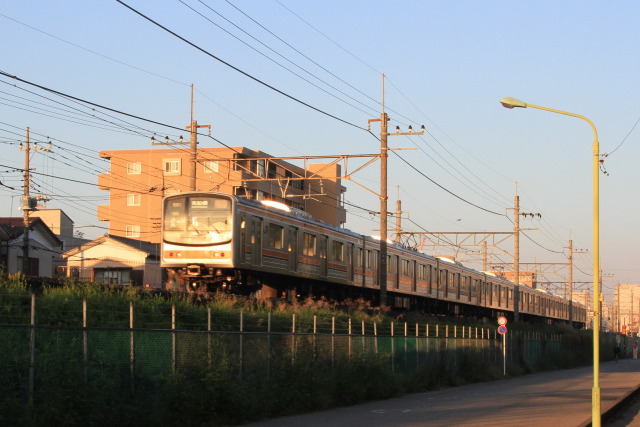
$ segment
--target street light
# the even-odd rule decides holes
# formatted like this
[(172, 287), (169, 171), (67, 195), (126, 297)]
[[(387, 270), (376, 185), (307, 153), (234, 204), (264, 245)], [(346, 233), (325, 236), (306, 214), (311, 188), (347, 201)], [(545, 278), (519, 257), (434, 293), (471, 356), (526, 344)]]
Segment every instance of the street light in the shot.
[(525, 103), (513, 98), (507, 97), (500, 100), (500, 103), (506, 108), (533, 108), (570, 116), (579, 118), (586, 121), (591, 127), (594, 133), (593, 150), (593, 244), (594, 248), (593, 275), (593, 376), (592, 403), (592, 427), (601, 427), (601, 411), (599, 377), (599, 358), (600, 302), (599, 273), (599, 169), (600, 161), (598, 136), (596, 128), (592, 122), (587, 118), (583, 116), (571, 113)]

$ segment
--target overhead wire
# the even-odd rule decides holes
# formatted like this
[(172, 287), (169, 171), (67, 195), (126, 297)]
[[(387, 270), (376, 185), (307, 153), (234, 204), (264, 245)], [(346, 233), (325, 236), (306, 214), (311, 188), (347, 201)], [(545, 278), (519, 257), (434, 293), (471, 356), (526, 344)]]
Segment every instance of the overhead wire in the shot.
[(256, 82), (280, 94), (293, 101), (333, 119), (358, 129), (365, 130), (364, 128), (340, 118), (321, 109), (313, 106), (267, 83), (242, 70), (223, 60), (164, 26), (147, 16), (120, 0), (114, 0), (122, 5), (163, 30), (182, 41), (215, 60)]
[[(222, 27), (205, 16), (186, 3), (182, 0), (177, 0), (182, 4), (200, 16), (208, 22), (225, 32), (229, 35), (264, 57), (272, 62), (320, 90), (330, 96), (366, 114), (370, 113), (344, 100), (293, 71), (268, 56)], [(343, 95), (365, 107), (374, 110), (372, 108), (325, 81), (281, 54), (228, 19), (208, 5), (199, 0), (198, 1), (203, 5), (217, 15), (252, 39), (297, 68)]]

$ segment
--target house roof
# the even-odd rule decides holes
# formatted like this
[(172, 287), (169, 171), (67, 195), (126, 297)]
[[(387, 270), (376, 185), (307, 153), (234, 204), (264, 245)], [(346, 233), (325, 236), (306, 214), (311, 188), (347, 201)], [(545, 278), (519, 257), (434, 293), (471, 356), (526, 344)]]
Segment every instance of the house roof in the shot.
[[(18, 239), (24, 232), (24, 222), (23, 218), (15, 217), (0, 217), (0, 226), (8, 236), (8, 240)], [(41, 218), (35, 217), (29, 217), (29, 228), (33, 229), (36, 227), (40, 227), (44, 233), (48, 235), (57, 245), (55, 246), (62, 246), (63, 242), (56, 236)]]
[(141, 251), (145, 253), (149, 256), (159, 256), (159, 244), (150, 242), (133, 239), (107, 234), (87, 243), (64, 252), (62, 255), (65, 258), (75, 255), (81, 252), (104, 243), (110, 240), (115, 241), (119, 243)]

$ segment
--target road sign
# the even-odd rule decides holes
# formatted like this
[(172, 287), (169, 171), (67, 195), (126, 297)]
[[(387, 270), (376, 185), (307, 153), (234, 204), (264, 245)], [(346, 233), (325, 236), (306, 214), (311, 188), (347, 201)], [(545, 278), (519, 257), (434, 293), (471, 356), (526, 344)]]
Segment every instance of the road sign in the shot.
[(501, 325), (506, 325), (507, 323), (507, 318), (502, 316), (498, 318), (498, 324)]
[(498, 333), (503, 334), (503, 335), (507, 333), (507, 327), (503, 325), (500, 325), (498, 328)]

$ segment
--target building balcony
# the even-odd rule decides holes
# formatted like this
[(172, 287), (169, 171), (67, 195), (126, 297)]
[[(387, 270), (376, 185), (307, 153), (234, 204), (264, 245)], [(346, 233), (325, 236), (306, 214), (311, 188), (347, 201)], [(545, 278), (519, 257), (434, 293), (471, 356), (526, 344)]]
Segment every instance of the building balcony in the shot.
[(109, 191), (111, 188), (113, 184), (113, 176), (109, 173), (101, 173), (103, 174), (98, 174), (98, 188), (101, 190)]
[(99, 221), (110, 221), (111, 215), (111, 206), (109, 205), (98, 205), (97, 213), (97, 217)]

